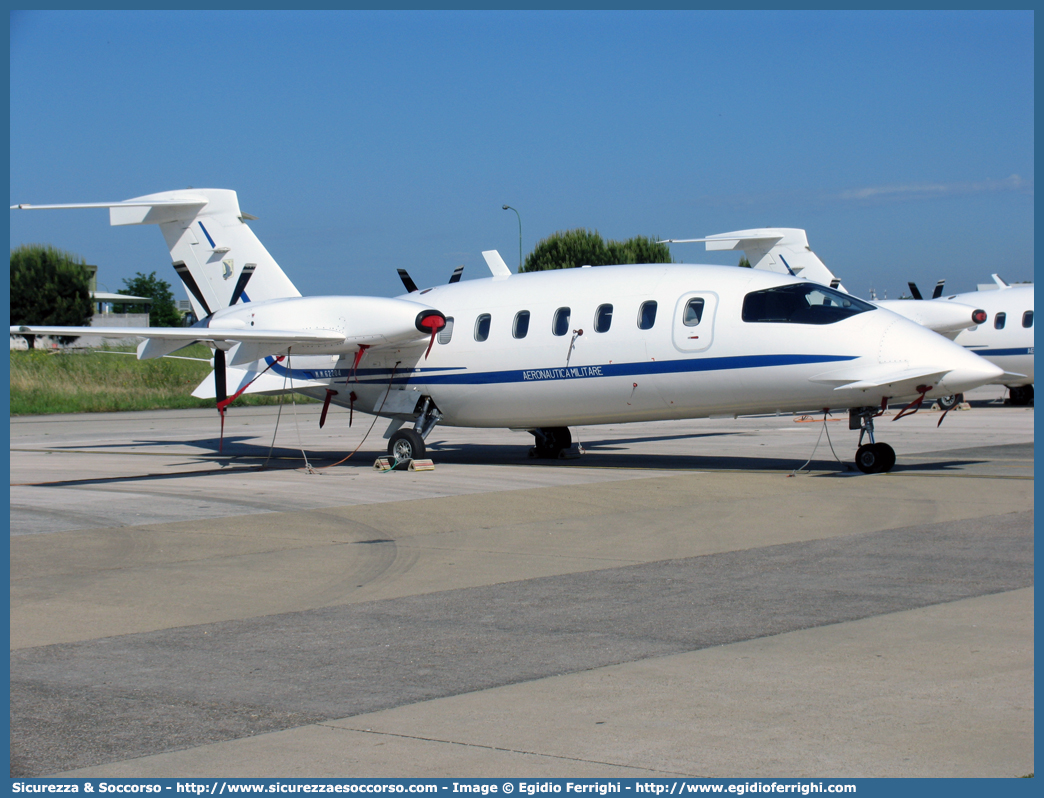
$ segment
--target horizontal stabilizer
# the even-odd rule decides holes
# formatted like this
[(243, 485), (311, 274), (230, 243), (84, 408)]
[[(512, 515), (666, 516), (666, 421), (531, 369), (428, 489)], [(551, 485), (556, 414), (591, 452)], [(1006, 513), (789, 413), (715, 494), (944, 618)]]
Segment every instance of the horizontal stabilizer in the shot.
[(204, 197), (181, 196), (176, 199), (141, 199), (116, 202), (33, 205), (29, 204), (13, 205), (10, 209), (63, 209), (108, 208), (110, 212), (110, 225), (164, 224), (182, 219), (192, 220), (209, 201)]

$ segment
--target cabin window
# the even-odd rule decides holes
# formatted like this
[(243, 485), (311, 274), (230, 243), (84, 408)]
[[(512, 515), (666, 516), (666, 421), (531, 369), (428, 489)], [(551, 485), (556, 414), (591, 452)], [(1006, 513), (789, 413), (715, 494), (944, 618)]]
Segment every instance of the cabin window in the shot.
[(437, 337), (439, 344), (447, 344), (451, 341), (453, 329), (453, 317), (446, 317), (445, 326), (438, 332)]
[(530, 312), (526, 310), (518, 313), (514, 319), (513, 330), (513, 337), (517, 339), (525, 338), (527, 334), (530, 320)]
[(875, 310), (874, 305), (847, 294), (813, 283), (796, 283), (750, 293), (745, 296), (742, 309), (743, 322), (768, 323), (789, 323), (822, 325), (835, 323), (863, 312)]
[(1033, 325), (1033, 320), (1034, 310), (1029, 310), (1024, 313), (1022, 319), (1022, 326), (1025, 328), (1031, 328)]
[(610, 328), (612, 320), (613, 309), (613, 305), (609, 304), (605, 304), (598, 307), (595, 316), (595, 320), (594, 324), (596, 332), (601, 333), (607, 332)]
[(1006, 321), (1006, 313), (1002, 312), (998, 312), (995, 317), (995, 324), (994, 322), (995, 329), (1000, 330), (1004, 329)]
[(489, 333), (491, 318), (491, 314), (482, 314), (477, 318), (475, 328), (474, 336), (476, 341), (481, 342), (487, 340)]
[(705, 305), (704, 299), (696, 297), (689, 300), (685, 308), (683, 319), (684, 326), (696, 326), (700, 323)]
[(553, 320), (553, 326), (552, 330), (554, 335), (559, 336), (564, 336), (569, 332), (571, 311), (567, 306), (556, 310)]
[(655, 322), (657, 307), (657, 301), (647, 301), (640, 306), (638, 318), (638, 328), (644, 330), (652, 328)]

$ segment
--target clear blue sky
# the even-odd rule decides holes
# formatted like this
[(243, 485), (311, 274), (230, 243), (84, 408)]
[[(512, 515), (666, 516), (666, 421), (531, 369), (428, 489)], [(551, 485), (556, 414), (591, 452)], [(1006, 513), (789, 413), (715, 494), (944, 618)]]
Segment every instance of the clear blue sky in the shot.
[[(256, 233), (304, 294), (399, 294), (396, 268), (406, 267), (422, 286), (445, 282), (456, 265), (465, 264), (465, 279), (488, 276), (480, 251), (496, 247), (514, 269), (518, 260), (518, 220), (503, 204), (520, 210), (524, 253), (554, 231), (586, 226), (616, 240), (639, 234), (680, 239), (760, 226), (804, 227), (812, 247), (854, 293), (898, 296), (911, 278), (925, 288), (944, 276), (951, 291), (971, 290), (995, 271), (1010, 281), (1033, 279), (1034, 119), (1033, 12), (11, 12), (11, 204), (110, 201), (189, 186), (235, 189)], [(104, 210), (10, 212), (11, 245), (46, 241), (99, 265), (99, 281), (111, 291), (137, 271), (156, 271), (183, 295), (157, 227), (110, 227)], [(675, 244), (676, 260), (734, 264), (739, 256)]]

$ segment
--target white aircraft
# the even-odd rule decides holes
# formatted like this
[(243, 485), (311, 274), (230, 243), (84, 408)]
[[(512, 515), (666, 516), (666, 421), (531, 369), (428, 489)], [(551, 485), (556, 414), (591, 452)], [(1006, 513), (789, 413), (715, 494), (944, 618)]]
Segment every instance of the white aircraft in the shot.
[(1005, 373), (999, 381), (1009, 389), (1010, 405), (1026, 406), (1034, 403), (1034, 285), (1008, 285), (994, 273), (992, 277), (997, 288), (942, 297), (938, 295), (929, 301), (902, 304), (926, 305), (951, 303), (977, 306), (980, 310), (979, 323), (960, 332), (955, 338), (955, 342), (976, 353), (1003, 369)]
[(731, 267), (691, 265), (632, 265), (512, 274), (495, 250), (483, 253), (493, 277), (459, 283), (459, 269), (448, 284), (420, 290), (402, 272), (408, 293), (395, 298), (336, 296), (302, 297), (250, 229), (233, 190), (195, 189), (154, 194), (121, 202), (17, 207), (22, 208), (110, 208), (110, 224), (159, 224), (200, 322), (190, 328), (11, 327), (11, 334), (142, 336), (138, 358), (160, 357), (199, 340), (215, 348), (214, 371), (193, 395), (216, 397), (221, 410), (240, 393), (302, 393), (324, 401), (322, 424), (330, 403), (389, 418), (389, 453), (400, 459), (424, 457), (424, 439), (436, 425), (526, 429), (536, 437), (536, 456), (556, 456), (571, 445), (569, 426), (832, 408), (849, 410), (851, 429), (860, 429), (856, 466), (866, 473), (886, 471), (896, 462), (893, 449), (874, 438), (874, 420), (889, 400), (921, 401), (970, 389), (997, 379), (1002, 370), (918, 324), (837, 290), (791, 276)]
[[(899, 314), (944, 335), (1003, 369), (1003, 373), (995, 382), (1009, 388), (1011, 405), (1027, 405), (1033, 402), (1034, 361), (1033, 354), (1033, 318), (1034, 302), (1033, 285), (1008, 286), (997, 275), (992, 275), (997, 289), (942, 296), (944, 280), (937, 283), (931, 300), (923, 301), (871, 299), (873, 304)], [(809, 248), (805, 230), (788, 228), (759, 228), (715, 235), (700, 239), (670, 240), (664, 243), (706, 242), (707, 250), (742, 250), (753, 268), (801, 277), (845, 291), (839, 280)], [(961, 394), (939, 397), (941, 407), (948, 408), (963, 400)], [(923, 300), (916, 285), (909, 284), (914, 300)]]

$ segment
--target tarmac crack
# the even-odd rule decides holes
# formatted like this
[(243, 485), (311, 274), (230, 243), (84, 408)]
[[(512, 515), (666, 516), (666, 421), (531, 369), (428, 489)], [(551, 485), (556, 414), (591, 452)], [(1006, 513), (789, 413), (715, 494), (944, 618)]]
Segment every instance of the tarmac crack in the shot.
[(622, 768), (662, 776), (680, 776), (700, 778), (697, 774), (669, 771), (617, 762), (554, 754), (543, 752), (449, 739), (406, 734), (345, 726), (334, 725), (333, 722), (320, 722), (316, 726), (342, 731), (347, 731), (377, 736), (390, 737), (421, 742), (427, 742), (534, 757), (602, 766)]

